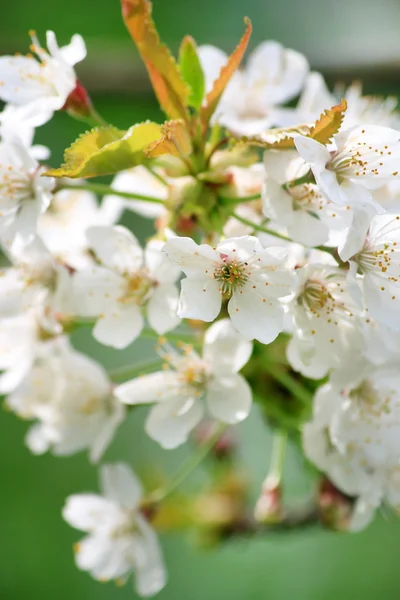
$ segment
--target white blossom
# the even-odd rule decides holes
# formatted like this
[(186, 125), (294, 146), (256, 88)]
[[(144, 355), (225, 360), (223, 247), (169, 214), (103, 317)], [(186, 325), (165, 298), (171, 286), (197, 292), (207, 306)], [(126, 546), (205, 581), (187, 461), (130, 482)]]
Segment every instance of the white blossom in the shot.
[[(129, 170), (118, 173), (115, 177), (111, 185), (112, 188), (117, 191), (154, 197), (163, 200), (168, 199), (168, 185), (161, 182), (159, 178), (143, 166), (140, 165)], [(122, 203), (125, 209), (133, 211), (146, 218), (151, 218), (155, 219), (164, 215), (166, 211), (165, 206), (160, 203), (156, 203), (133, 199), (129, 199), (125, 200), (117, 196), (105, 196), (104, 201), (108, 201), (111, 197)]]
[(66, 338), (58, 337), (42, 343), (37, 349), (36, 355), (30, 370), (19, 384), (7, 398), (6, 403), (9, 408), (23, 418), (38, 420), (27, 433), (26, 442), (32, 453), (39, 454), (50, 450), (56, 455), (68, 455), (88, 448), (93, 461), (98, 460), (111, 440), (117, 428), (124, 418), (125, 413), (124, 408), (113, 396), (111, 383), (104, 369), (95, 361), (71, 348)]
[(293, 368), (306, 376), (318, 379), (324, 377), (330, 369), (338, 367), (342, 362), (350, 359), (352, 353), (357, 353), (362, 342), (362, 337), (359, 318), (360, 312), (357, 304), (347, 288), (346, 274), (343, 270), (329, 265), (315, 264), (310, 264), (296, 271), (299, 277), (299, 284), (296, 296), (290, 304), (289, 311), (293, 318), (293, 336), (288, 346), (288, 359)]
[(90, 227), (102, 225), (112, 225), (117, 222), (123, 210), (123, 205), (118, 197), (114, 196), (104, 197), (102, 203), (98, 204), (96, 197), (92, 192), (78, 189), (64, 189), (55, 193), (49, 209), (39, 217), (37, 229), (39, 235), (53, 255), (60, 261), (75, 269), (81, 269), (92, 265), (92, 259), (89, 252), (89, 243), (85, 231)]
[(8, 255), (14, 266), (0, 270), (0, 318), (15, 316), (19, 313), (41, 305), (46, 308), (66, 315), (74, 311), (74, 307), (71, 298), (72, 285), (69, 269), (54, 258), (39, 238), (35, 237), (26, 245), (21, 247), (17, 244), (13, 246)]
[(179, 308), (178, 313), (180, 317), (199, 319), (207, 322), (212, 321), (219, 315), (223, 298), (228, 300), (228, 311), (234, 327), (247, 339), (256, 339), (264, 343), (271, 343), (283, 329), (283, 310), (280, 299), (292, 295), (296, 281), (295, 274), (284, 266), (287, 252), (283, 248), (275, 247), (264, 249), (257, 238), (250, 236), (243, 236), (222, 241), (214, 249), (205, 244), (197, 245), (191, 238), (173, 238), (167, 241), (163, 250), (171, 260), (179, 266), (187, 277), (182, 282)]
[(400, 332), (400, 219), (398, 215), (385, 214), (374, 216), (363, 244), (350, 259), (351, 269), (350, 273), (353, 278), (357, 279), (357, 272), (361, 274), (360, 278), (365, 304), (371, 316), (379, 322), (388, 327)]
[(321, 191), (331, 202), (344, 206), (349, 205), (353, 208), (371, 207), (377, 209), (370, 190), (375, 189), (394, 178), (400, 178), (398, 167), (400, 155), (400, 145), (399, 132), (390, 128), (371, 125), (353, 127), (340, 132), (334, 136), (335, 149), (331, 150), (313, 139), (302, 136), (296, 136), (295, 141), (296, 147), (300, 155), (310, 166)]
[[(238, 135), (255, 135), (263, 132), (273, 125), (276, 119), (274, 112), (277, 105), (284, 103), (299, 94), (303, 85), (309, 69), (307, 61), (303, 55), (293, 50), (285, 48), (275, 41), (262, 42), (251, 54), (245, 69), (234, 74), (225, 90), (216, 112), (215, 118), (221, 124)], [(221, 68), (228, 60), (227, 54), (212, 46), (200, 46), (199, 51), (199, 56), (205, 74), (207, 90), (212, 87), (212, 83), (218, 76)]]
[(81, 570), (89, 571), (93, 578), (101, 581), (112, 580), (126, 580), (133, 571), (135, 575), (135, 587), (138, 594), (145, 597), (152, 596), (164, 587), (167, 577), (158, 541), (155, 533), (139, 509), (143, 491), (140, 481), (128, 466), (122, 463), (102, 465), (100, 472), (101, 495), (90, 493), (73, 495), (67, 498), (63, 511), (63, 518), (73, 527), (87, 533), (86, 537), (74, 546), (76, 563)]
[(54, 179), (50, 177), (42, 177), (44, 170), (21, 141), (15, 138), (12, 142), (0, 142), (0, 238), (5, 246), (10, 247), (17, 237), (27, 244), (35, 235), (39, 215), (47, 209), (51, 201)]
[(182, 354), (170, 348), (161, 352), (166, 362), (166, 369), (149, 375), (145, 375), (122, 384), (115, 389), (115, 395), (125, 404), (138, 404), (155, 403), (149, 414), (146, 424), (146, 432), (164, 448), (173, 448), (185, 442), (190, 433), (203, 417), (204, 411), (202, 398), (204, 398), (208, 411), (213, 418), (228, 424), (238, 423), (246, 418), (250, 411), (252, 400), (251, 390), (246, 380), (238, 372), (249, 360), (252, 350), (252, 343), (243, 339), (233, 328), (228, 318), (213, 323), (205, 335), (202, 356), (198, 355), (189, 345)]
[(44, 122), (50, 119), (54, 111), (61, 109), (65, 104), (69, 95), (76, 86), (77, 80), (73, 66), (84, 59), (86, 55), (86, 48), (83, 39), (80, 35), (74, 35), (69, 45), (59, 48), (54, 32), (48, 31), (46, 36), (48, 51), (42, 48), (36, 36), (35, 32), (31, 32), (32, 43), (31, 47), (32, 53), (36, 54), (37, 58), (32, 55), (24, 56), (5, 56), (0, 58), (0, 99), (13, 105), (22, 106), (32, 104), (37, 114), (41, 114)]
[(162, 242), (155, 240), (148, 243), (144, 252), (133, 234), (122, 226), (109, 227), (90, 227), (86, 232), (90, 247), (96, 258), (97, 265), (77, 272), (74, 276), (74, 283), (77, 311), (79, 315), (99, 317), (92, 333), (99, 342), (118, 348), (124, 348), (139, 336), (144, 326), (144, 308), (150, 325), (157, 333), (164, 334), (177, 326), (181, 320), (177, 317), (178, 293), (175, 282), (180, 273), (161, 252)]
[(305, 176), (309, 169), (296, 152), (288, 151), (284, 153), (276, 151), (266, 151), (264, 155), (264, 163), (267, 175), (265, 179), (262, 194), (264, 215), (279, 225), (284, 226), (291, 239), (306, 246), (316, 246), (328, 242), (331, 230), (342, 230), (351, 224), (351, 214), (347, 209), (327, 200), (316, 184), (307, 182), (295, 185), (294, 181)]
[(400, 504), (400, 469), (398, 465), (399, 449), (398, 437), (400, 397), (399, 377), (396, 370), (375, 370), (371, 369), (367, 378), (352, 389), (341, 390), (330, 383), (321, 387), (316, 394), (312, 421), (305, 426), (303, 432), (303, 446), (306, 456), (319, 467), (342, 492), (354, 498), (354, 504), (348, 525), (348, 530), (357, 531), (366, 527), (372, 519), (377, 508), (385, 501), (398, 511)]

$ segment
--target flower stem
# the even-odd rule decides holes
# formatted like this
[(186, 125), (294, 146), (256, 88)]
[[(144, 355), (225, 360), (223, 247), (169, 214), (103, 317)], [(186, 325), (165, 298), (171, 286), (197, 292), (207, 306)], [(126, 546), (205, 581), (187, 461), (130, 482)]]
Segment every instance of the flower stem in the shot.
[(288, 242), (292, 242), (291, 238), (290, 238), (279, 233), (257, 224), (233, 212), (232, 216), (237, 220), (248, 226), (253, 228), (254, 230), (262, 232), (273, 236)]
[(160, 338), (164, 338), (168, 341), (183, 342), (183, 343), (196, 345), (199, 343), (196, 335), (190, 332), (183, 333), (177, 332), (170, 332), (164, 335), (159, 335), (153, 330), (149, 328), (144, 328), (141, 333), (141, 337), (151, 339), (160, 340)]
[(223, 196), (219, 196), (220, 201), (221, 199), (222, 204), (231, 205), (236, 205), (261, 199), (261, 194), (255, 194), (250, 196), (244, 197), (231, 198)]
[(273, 478), (277, 486), (280, 485), (282, 477), (286, 453), (287, 443), (287, 432), (283, 430), (276, 430), (273, 435), (273, 442), (272, 449), (269, 472), (268, 471), (267, 479)]
[[(292, 239), (275, 231), (262, 226), (255, 223), (235, 213), (231, 214), (235, 219), (252, 228), (257, 231), (271, 235), (287, 242), (294, 243)], [(338, 256), (335, 248), (333, 248), (322, 246), (315, 246), (314, 249), (327, 253), (334, 257), (341, 267), (345, 265)]]
[(311, 170), (310, 170), (304, 175), (296, 179), (291, 180), (287, 182), (283, 185), (282, 186), (283, 189), (288, 189), (301, 185), (308, 183), (315, 183), (315, 179), (313, 174)]
[(263, 366), (275, 380), (285, 388), (303, 404), (310, 406), (312, 402), (312, 393), (304, 387), (293, 377), (287, 371), (282, 369), (276, 368), (276, 365), (267, 363), (263, 365)]
[(199, 447), (197, 451), (185, 461), (177, 471), (170, 483), (164, 487), (153, 491), (145, 497), (145, 503), (156, 503), (161, 501), (176, 490), (191, 474), (201, 463), (214, 446), (228, 426), (224, 424), (219, 424), (216, 428), (214, 433), (210, 436), (204, 444)]
[(155, 359), (157, 360), (149, 361), (145, 362), (145, 361), (132, 365), (125, 366), (111, 370), (108, 373), (109, 378), (114, 382), (126, 381), (133, 378), (152, 371), (156, 369), (160, 369), (162, 365), (160, 358)]
[(156, 203), (163, 204), (164, 200), (160, 198), (134, 193), (125, 192), (116, 190), (109, 186), (105, 184), (95, 183), (90, 184), (63, 185), (61, 189), (80, 190), (90, 191), (96, 194), (103, 195), (109, 194), (118, 196), (127, 199), (138, 200), (146, 202)]

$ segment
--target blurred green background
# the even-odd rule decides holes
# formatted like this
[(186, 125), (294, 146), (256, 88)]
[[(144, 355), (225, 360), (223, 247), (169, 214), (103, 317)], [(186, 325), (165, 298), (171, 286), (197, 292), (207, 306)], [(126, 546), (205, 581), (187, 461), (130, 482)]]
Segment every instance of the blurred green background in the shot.
[[(400, 522), (379, 518), (368, 530), (360, 534), (346, 535), (313, 530), (259, 536), (255, 539), (236, 539), (213, 551), (202, 551), (181, 535), (163, 535), (162, 540), (171, 581), (159, 596), (160, 600), (329, 600), (374, 599), (395, 600), (400, 597), (400, 570), (397, 565), (400, 548)], [(323, 69), (327, 75), (348, 78), (359, 72), (367, 75), (369, 89), (398, 90), (400, 4), (398, 0), (384, 0), (379, 3), (362, 0), (307, 0), (249, 0), (245, 3), (235, 0), (154, 0), (154, 13), (163, 37), (175, 50), (183, 35), (190, 32), (199, 43), (212, 42), (228, 50), (234, 46), (243, 29), (242, 18), (245, 12), (254, 22), (253, 45), (264, 39), (274, 38), (307, 54), (313, 67)], [(67, 458), (33, 457), (25, 447), (22, 440), (28, 426), (9, 413), (3, 412), (0, 419), (1, 490), (0, 497), (0, 600), (72, 600), (122, 600), (134, 597), (130, 583), (120, 590), (113, 584), (99, 584), (77, 570), (73, 564), (72, 543), (81, 536), (62, 521), (60, 511), (68, 494), (97, 489), (97, 473), (84, 454)], [(0, 31), (0, 50), (4, 53), (27, 50), (27, 29), (35, 28), (42, 37), (47, 28), (55, 29), (62, 44), (75, 32), (82, 32), (88, 43), (88, 60), (78, 68), (81, 79), (92, 92), (96, 107), (107, 120), (122, 128), (143, 119), (160, 117), (137, 55), (123, 26), (117, 0), (76, 0), (33, 3), (29, 0), (4, 1)], [(163, 453), (142, 431), (143, 410), (130, 415), (106, 455), (107, 460), (127, 460), (144, 476), (151, 470), (174, 469), (188, 453), (189, 447)], [(236, 429), (241, 442), (240, 460), (252, 485), (252, 494), (255, 499), (268, 464), (271, 439), (261, 423), (256, 408), (251, 418)], [(112, 351), (93, 342), (88, 331), (80, 331), (74, 338), (76, 347), (89, 353), (110, 368), (130, 363), (151, 352), (151, 344), (137, 344), (123, 352)], [(37, 141), (51, 146), (53, 166), (59, 164), (63, 149), (83, 130), (83, 126), (58, 113), (53, 121), (39, 131)], [(290, 495), (298, 499), (307, 494), (307, 480), (301, 462), (292, 451), (289, 455), (285, 476)], [(129, 216), (125, 222), (143, 239), (150, 231), (150, 223)]]

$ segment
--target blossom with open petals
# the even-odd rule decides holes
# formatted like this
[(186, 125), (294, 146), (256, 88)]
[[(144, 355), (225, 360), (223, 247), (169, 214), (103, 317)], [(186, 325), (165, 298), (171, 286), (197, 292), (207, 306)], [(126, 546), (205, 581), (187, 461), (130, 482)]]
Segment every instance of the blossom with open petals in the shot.
[[(218, 122), (238, 135), (255, 135), (263, 132), (275, 123), (274, 110), (277, 105), (282, 104), (298, 95), (303, 85), (309, 69), (307, 61), (303, 55), (293, 50), (285, 48), (275, 41), (266, 41), (259, 45), (251, 54), (245, 69), (234, 74), (225, 90), (216, 112), (215, 118)], [(212, 46), (199, 46), (199, 55), (206, 79), (206, 88), (210, 89), (214, 80), (218, 77), (221, 67), (227, 62), (228, 58), (224, 52)]]
[(288, 346), (288, 359), (293, 368), (306, 376), (318, 379), (324, 377), (330, 369), (336, 368), (351, 357), (351, 353), (357, 354), (362, 343), (362, 337), (359, 318), (360, 310), (349, 290), (345, 271), (333, 266), (318, 264), (309, 264), (297, 271), (299, 278), (299, 284), (297, 292), (289, 307), (289, 313), (293, 320), (293, 336)]
[(81, 570), (89, 571), (93, 578), (102, 581), (114, 579), (125, 581), (133, 571), (135, 575), (135, 587), (138, 594), (145, 597), (152, 596), (164, 587), (167, 577), (157, 537), (140, 510), (140, 503), (143, 492), (140, 481), (128, 466), (122, 463), (103, 465), (100, 470), (101, 486), (101, 495), (90, 493), (73, 495), (67, 498), (63, 511), (63, 517), (72, 527), (87, 532), (87, 536), (74, 546), (76, 563)]
[(69, 45), (59, 48), (54, 32), (48, 31), (46, 36), (48, 51), (42, 48), (36, 36), (35, 32), (31, 32), (32, 42), (31, 49), (37, 58), (32, 55), (24, 56), (4, 56), (0, 58), (0, 99), (13, 105), (19, 106), (32, 104), (37, 114), (41, 114), (44, 122), (50, 119), (54, 111), (61, 109), (65, 104), (69, 95), (76, 87), (77, 79), (73, 66), (84, 59), (86, 55), (86, 48), (83, 39), (80, 35), (74, 35)]
[(177, 326), (181, 319), (177, 316), (178, 294), (175, 282), (179, 274), (178, 270), (161, 251), (164, 242), (155, 240), (148, 243), (144, 252), (133, 234), (122, 226), (109, 227), (105, 226), (89, 227), (86, 233), (90, 247), (98, 263), (90, 268), (79, 271), (74, 275), (74, 283), (77, 313), (82, 316), (99, 317), (92, 333), (99, 342), (118, 348), (124, 348), (139, 336), (144, 326), (144, 308), (150, 325), (157, 333), (164, 334)]
[(111, 383), (103, 367), (95, 361), (71, 348), (66, 338), (58, 337), (42, 343), (37, 349), (35, 358), (29, 371), (19, 384), (9, 395), (6, 400), (7, 406), (21, 417), (38, 421), (28, 431), (26, 442), (33, 453), (40, 454), (50, 450), (56, 455), (68, 455), (86, 449), (90, 449), (90, 456), (93, 461), (98, 460), (111, 440), (117, 428), (124, 418), (125, 414), (124, 408), (113, 395)]
[(193, 429), (200, 421), (204, 413), (202, 398), (204, 397), (208, 412), (219, 421), (230, 424), (238, 423), (248, 416), (252, 402), (251, 390), (246, 380), (238, 372), (249, 360), (252, 350), (252, 343), (243, 339), (233, 328), (229, 320), (224, 318), (214, 324), (206, 331), (202, 356), (198, 355), (191, 347), (186, 347), (182, 354), (170, 348), (161, 352), (167, 366), (165, 370), (131, 380), (115, 388), (115, 394), (123, 403), (130, 404), (155, 403), (146, 422), (146, 432), (165, 448), (173, 448), (185, 442)]
[(29, 149), (19, 140), (15, 138), (11, 141), (0, 143), (0, 237), (3, 244), (8, 247), (12, 245), (15, 239), (19, 238), (26, 243), (32, 240), (36, 232), (39, 215), (47, 209), (51, 201), (54, 179), (50, 177), (42, 177), (44, 170), (32, 155)]
[(362, 287), (365, 304), (371, 316), (384, 325), (397, 331), (400, 331), (400, 219), (398, 215), (385, 214), (374, 216), (363, 244), (350, 259), (351, 268), (350, 272), (352, 277), (360, 281)]
[(263, 248), (257, 238), (250, 236), (225, 239), (214, 248), (205, 244), (198, 245), (190, 238), (170, 238), (162, 249), (172, 262), (178, 265), (187, 277), (182, 282), (179, 308), (178, 313), (180, 317), (199, 319), (207, 322), (212, 321), (219, 315), (223, 299), (228, 299), (228, 311), (234, 327), (247, 339), (256, 339), (264, 343), (271, 343), (283, 329), (283, 309), (280, 299), (291, 295), (294, 290), (296, 279), (294, 272), (285, 267), (287, 251), (280, 247)]

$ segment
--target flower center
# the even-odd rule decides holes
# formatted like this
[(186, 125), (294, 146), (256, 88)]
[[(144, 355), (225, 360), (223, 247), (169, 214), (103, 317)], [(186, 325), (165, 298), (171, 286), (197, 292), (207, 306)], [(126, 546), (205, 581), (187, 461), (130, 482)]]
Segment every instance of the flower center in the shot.
[(201, 394), (203, 391), (208, 379), (208, 375), (206, 367), (200, 359), (195, 361), (183, 361), (183, 363), (179, 370), (179, 374), (184, 383), (194, 390), (196, 394)]
[(156, 283), (153, 281), (145, 270), (141, 270), (133, 274), (126, 275), (126, 283), (124, 296), (120, 300), (121, 302), (126, 303), (133, 302), (141, 306), (148, 298)]
[(12, 200), (16, 205), (25, 200), (34, 199), (34, 190), (33, 181), (35, 172), (34, 170), (28, 171), (14, 170), (13, 165), (8, 165), (6, 168), (0, 169), (0, 195), (6, 202)]
[(324, 283), (318, 280), (307, 280), (304, 286), (303, 291), (299, 299), (301, 303), (307, 307), (310, 311), (314, 313), (325, 307), (327, 303), (332, 297), (328, 289)]
[(246, 267), (248, 267), (248, 263), (234, 260), (230, 260), (228, 256), (224, 254), (221, 254), (222, 263), (217, 265), (214, 272), (214, 278), (221, 283), (220, 292), (224, 295), (230, 296), (237, 287), (242, 287), (247, 282), (249, 275)]
[[(366, 244), (362, 251), (354, 257), (355, 262), (357, 262), (361, 274), (372, 271), (384, 274), (389, 270), (392, 265), (392, 253), (397, 252), (397, 242), (387, 242), (374, 247), (371, 247)], [(392, 281), (396, 282), (399, 280), (395, 277), (389, 277)]]
[(304, 184), (287, 189), (293, 200), (293, 210), (305, 210), (312, 211), (321, 210), (326, 202), (323, 196), (319, 192), (316, 186), (312, 184)]

